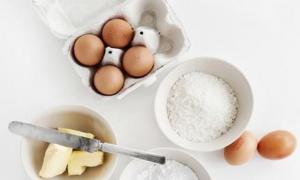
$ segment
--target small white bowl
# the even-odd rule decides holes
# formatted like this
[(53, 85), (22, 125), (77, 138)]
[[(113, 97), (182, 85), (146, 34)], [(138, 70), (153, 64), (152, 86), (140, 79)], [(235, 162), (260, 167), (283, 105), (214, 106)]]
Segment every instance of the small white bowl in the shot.
[[(34, 119), (33, 123), (40, 126), (50, 128), (54, 128), (63, 127), (91, 133), (104, 142), (107, 142), (115, 144), (117, 143), (117, 139), (113, 130), (106, 120), (101, 116), (95, 112), (85, 107), (81, 106), (62, 106), (49, 111)], [(42, 165), (45, 151), (49, 143), (46, 143), (24, 138), (21, 147), (21, 153), (23, 165), (28, 176), (33, 180), (42, 180), (43, 178), (39, 177), (38, 173)], [(96, 167), (88, 168), (82, 175), (78, 176), (69, 176), (65, 173), (56, 177), (50, 179), (54, 180), (79, 180), (86, 179), (90, 180), (103, 179), (108, 179), (111, 175), (115, 168), (118, 159), (116, 155), (105, 153), (104, 158), (104, 164)]]
[[(211, 178), (208, 173), (206, 169), (203, 166), (196, 158), (181, 150), (179, 150), (172, 148), (156, 148), (158, 149), (153, 149), (149, 151), (149, 152), (162, 155), (166, 157), (166, 158), (170, 160), (174, 160), (183, 164), (187, 166), (192, 169), (197, 176), (198, 176), (199, 180), (211, 180)], [(120, 180), (135, 180), (137, 175), (152, 164), (148, 162), (140, 160), (132, 160), (123, 171), (119, 179)]]
[[(249, 84), (247, 80), (241, 72), (237, 68), (230, 64), (222, 60), (214, 58), (204, 57), (202, 58), (198, 58), (184, 62), (173, 69), (164, 79), (161, 83), (157, 91), (154, 105), (156, 118), (158, 124), (161, 130), (165, 135), (168, 139), (177, 145), (190, 150), (206, 152), (210, 151), (214, 151), (225, 147), (230, 144), (239, 137), (246, 128), (251, 116), (252, 112), (253, 101), (252, 92)], [(225, 80), (234, 90), (238, 99), (239, 105), (239, 109), (237, 117), (234, 124), (227, 133), (216, 139), (208, 143), (197, 143), (188, 141), (181, 137), (174, 131), (170, 125), (167, 113), (167, 109), (166, 107), (168, 95), (171, 88), (175, 81), (182, 75), (194, 71), (198, 71), (215, 75)]]

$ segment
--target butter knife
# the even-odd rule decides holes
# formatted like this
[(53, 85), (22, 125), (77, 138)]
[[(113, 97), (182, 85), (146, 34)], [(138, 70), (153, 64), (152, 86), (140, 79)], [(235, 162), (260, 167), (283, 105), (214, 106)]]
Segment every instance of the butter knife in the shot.
[(133, 157), (160, 164), (165, 164), (166, 160), (164, 156), (157, 155), (142, 151), (134, 149), (123, 147), (116, 145), (107, 143), (103, 143), (97, 139), (92, 139), (74, 135), (60, 132), (54, 129), (45, 128), (37, 126), (32, 124), (16, 121), (11, 121), (8, 127), (11, 132), (25, 137), (34, 139), (45, 142), (57, 144), (79, 150), (84, 151), (90, 152), (101, 151), (114, 154), (119, 154)]

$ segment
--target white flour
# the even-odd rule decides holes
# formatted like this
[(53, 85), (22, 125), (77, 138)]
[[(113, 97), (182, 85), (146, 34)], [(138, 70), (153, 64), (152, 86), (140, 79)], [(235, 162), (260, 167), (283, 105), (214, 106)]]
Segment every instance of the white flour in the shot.
[(224, 80), (216, 76), (199, 72), (191, 72), (180, 77), (171, 88), (168, 98), (167, 107), (168, 117), (172, 128), (178, 135), (191, 142), (209, 142), (219, 137), (228, 131), (233, 124), (238, 112), (238, 102), (233, 90)]
[(192, 169), (176, 161), (172, 160), (167, 160), (166, 164), (165, 165), (161, 165), (155, 164), (150, 166), (139, 174), (138, 175), (136, 180), (199, 180), (197, 176), (193, 171)]

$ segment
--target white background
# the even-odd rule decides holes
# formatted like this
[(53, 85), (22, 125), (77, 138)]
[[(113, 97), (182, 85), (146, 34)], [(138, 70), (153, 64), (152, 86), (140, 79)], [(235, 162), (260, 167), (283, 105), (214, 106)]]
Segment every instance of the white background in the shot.
[[(156, 124), (153, 111), (153, 100), (159, 82), (147, 89), (142, 88), (120, 101), (100, 102), (85, 89), (62, 53), (63, 41), (54, 37), (34, 12), (30, 0), (1, 0), (0, 9), (0, 106), (1, 148), (0, 159), (1, 179), (20, 180), (27, 179), (20, 160), (20, 138), (7, 132), (7, 123), (12, 120), (30, 121), (34, 116), (54, 106), (69, 104), (78, 104), (91, 107), (108, 119), (117, 133), (121, 144), (143, 149), (147, 149), (164, 146), (176, 147), (164, 137)], [(251, 122), (248, 129), (253, 131), (259, 137), (271, 130), (278, 129), (287, 129), (293, 131), (300, 140), (299, 110), (300, 90), (300, 10), (300, 0), (228, 0), (224, 1), (210, 0), (175, 0), (171, 3), (184, 25), (191, 40), (192, 47), (184, 59), (201, 56), (212, 56), (222, 58), (234, 64), (243, 71), (250, 82), (254, 91), (255, 107)], [(299, 149), (289, 158), (279, 161), (271, 161), (260, 158), (258, 154), (255, 159), (240, 167), (234, 167), (227, 165), (222, 156), (222, 151), (210, 153), (193, 153), (207, 168), (214, 180), (235, 179), (252, 180), (300, 180), (300, 154)], [(129, 159), (122, 157), (112, 180), (116, 180)]]

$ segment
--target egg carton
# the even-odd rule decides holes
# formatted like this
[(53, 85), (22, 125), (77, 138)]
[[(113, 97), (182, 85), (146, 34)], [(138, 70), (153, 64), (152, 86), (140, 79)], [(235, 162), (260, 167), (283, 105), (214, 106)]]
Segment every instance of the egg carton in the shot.
[[(63, 49), (72, 66), (79, 76), (84, 84), (92, 93), (105, 99), (113, 97), (120, 99), (132, 92), (141, 86), (147, 87), (156, 81), (158, 74), (164, 70), (170, 65), (177, 62), (181, 54), (189, 48), (190, 44), (183, 27), (170, 6), (167, 0), (87, 0), (33, 0), (34, 8), (40, 16), (42, 20), (51, 30), (55, 36), (67, 40)], [(129, 22), (135, 29), (141, 26), (145, 26), (156, 29), (160, 34), (160, 44), (158, 50), (154, 55), (155, 59), (155, 65), (151, 72), (147, 75), (141, 78), (136, 78), (126, 77), (125, 83), (123, 89), (115, 95), (111, 96), (104, 96), (96, 92), (93, 88), (91, 81), (92, 72), (89, 68), (78, 65), (74, 59), (72, 50), (74, 42), (79, 36), (87, 33), (100, 34), (103, 25), (110, 19), (119, 17), (123, 18)]]

